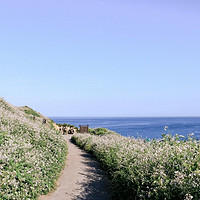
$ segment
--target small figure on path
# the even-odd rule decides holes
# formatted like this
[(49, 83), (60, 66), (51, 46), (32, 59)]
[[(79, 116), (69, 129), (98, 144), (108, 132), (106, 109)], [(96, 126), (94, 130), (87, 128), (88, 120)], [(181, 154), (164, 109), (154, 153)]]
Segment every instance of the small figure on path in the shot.
[(63, 135), (66, 135), (67, 134), (67, 130), (66, 127), (63, 127)]
[(73, 127), (70, 127), (69, 132), (68, 130), (68, 134), (74, 134), (74, 130)]

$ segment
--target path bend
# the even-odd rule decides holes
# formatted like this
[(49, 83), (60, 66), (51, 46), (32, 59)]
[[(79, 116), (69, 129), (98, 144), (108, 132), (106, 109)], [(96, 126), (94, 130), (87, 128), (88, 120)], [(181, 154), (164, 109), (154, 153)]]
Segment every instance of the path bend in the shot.
[(47, 195), (39, 196), (38, 200), (112, 200), (111, 190), (109, 186), (109, 181), (106, 174), (100, 167), (98, 162), (89, 154), (82, 150), (77, 146), (71, 142), (71, 135), (63, 135), (64, 139), (68, 142), (68, 154), (67, 158), (66, 165), (62, 173), (62, 174), (57, 183), (58, 186), (56, 190)]

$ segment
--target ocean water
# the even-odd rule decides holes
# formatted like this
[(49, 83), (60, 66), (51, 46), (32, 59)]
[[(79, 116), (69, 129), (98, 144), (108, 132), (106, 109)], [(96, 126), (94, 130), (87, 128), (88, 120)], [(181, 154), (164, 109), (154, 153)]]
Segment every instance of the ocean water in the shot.
[[(194, 137), (200, 140), (200, 117), (145, 117), (147, 118), (141, 117), (140, 118), (134, 117), (127, 117), (129, 118), (123, 117), (124, 118), (118, 117), (112, 118), (108, 117), (102, 118), (104, 117), (98, 118), (90, 118), (58, 117), (49, 117), (57, 123), (66, 123), (74, 125), (78, 127), (80, 125), (87, 125), (91, 128), (103, 127), (114, 131), (124, 136), (130, 136), (146, 138), (152, 139), (154, 138), (158, 139), (162, 137), (161, 135), (165, 133), (174, 135), (177, 134), (187, 136), (187, 134), (194, 133)], [(164, 131), (164, 126), (168, 126), (168, 130)]]

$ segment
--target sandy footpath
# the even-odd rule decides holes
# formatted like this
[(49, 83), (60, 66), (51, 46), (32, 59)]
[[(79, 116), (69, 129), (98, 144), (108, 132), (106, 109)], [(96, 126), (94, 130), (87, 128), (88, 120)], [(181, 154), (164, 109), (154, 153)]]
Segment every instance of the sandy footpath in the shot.
[(109, 187), (109, 183), (106, 174), (100, 168), (99, 164), (94, 160), (92, 156), (87, 153), (83, 150), (82, 150), (70, 141), (71, 135), (64, 135), (63, 137), (67, 140), (68, 146), (68, 155), (65, 168), (63, 171), (61, 176), (58, 181), (58, 186), (56, 190), (49, 194), (44, 196), (40, 196), (38, 200), (108, 200), (112, 199), (111, 194)]

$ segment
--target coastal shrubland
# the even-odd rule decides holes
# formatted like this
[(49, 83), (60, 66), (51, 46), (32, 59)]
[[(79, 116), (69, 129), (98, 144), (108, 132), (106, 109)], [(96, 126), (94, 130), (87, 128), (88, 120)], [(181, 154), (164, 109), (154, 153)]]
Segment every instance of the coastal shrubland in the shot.
[(159, 140), (152, 140), (150, 141), (139, 138), (129, 138), (121, 136), (117, 134), (98, 135), (84, 134), (77, 134), (71, 138), (74, 142), (86, 150), (94, 154), (111, 176), (113, 189), (116, 195), (115, 199), (128, 200), (144, 200), (148, 199), (155, 200), (173, 200), (171, 199), (182, 200), (194, 199), (196, 200), (200, 199), (200, 146), (199, 142), (190, 136), (187, 138), (180, 136), (163, 135), (163, 138)]
[(0, 101), (0, 199), (4, 200), (23, 199), (29, 200), (30, 199), (36, 199), (41, 194), (45, 194), (51, 190), (55, 185), (55, 183), (64, 165), (67, 152), (67, 148), (66, 144), (63, 140), (61, 134), (54, 129), (52, 125), (53, 122), (47, 118), (45, 125), (43, 122), (43, 116), (28, 107), (16, 107), (9, 104), (1, 98)]

